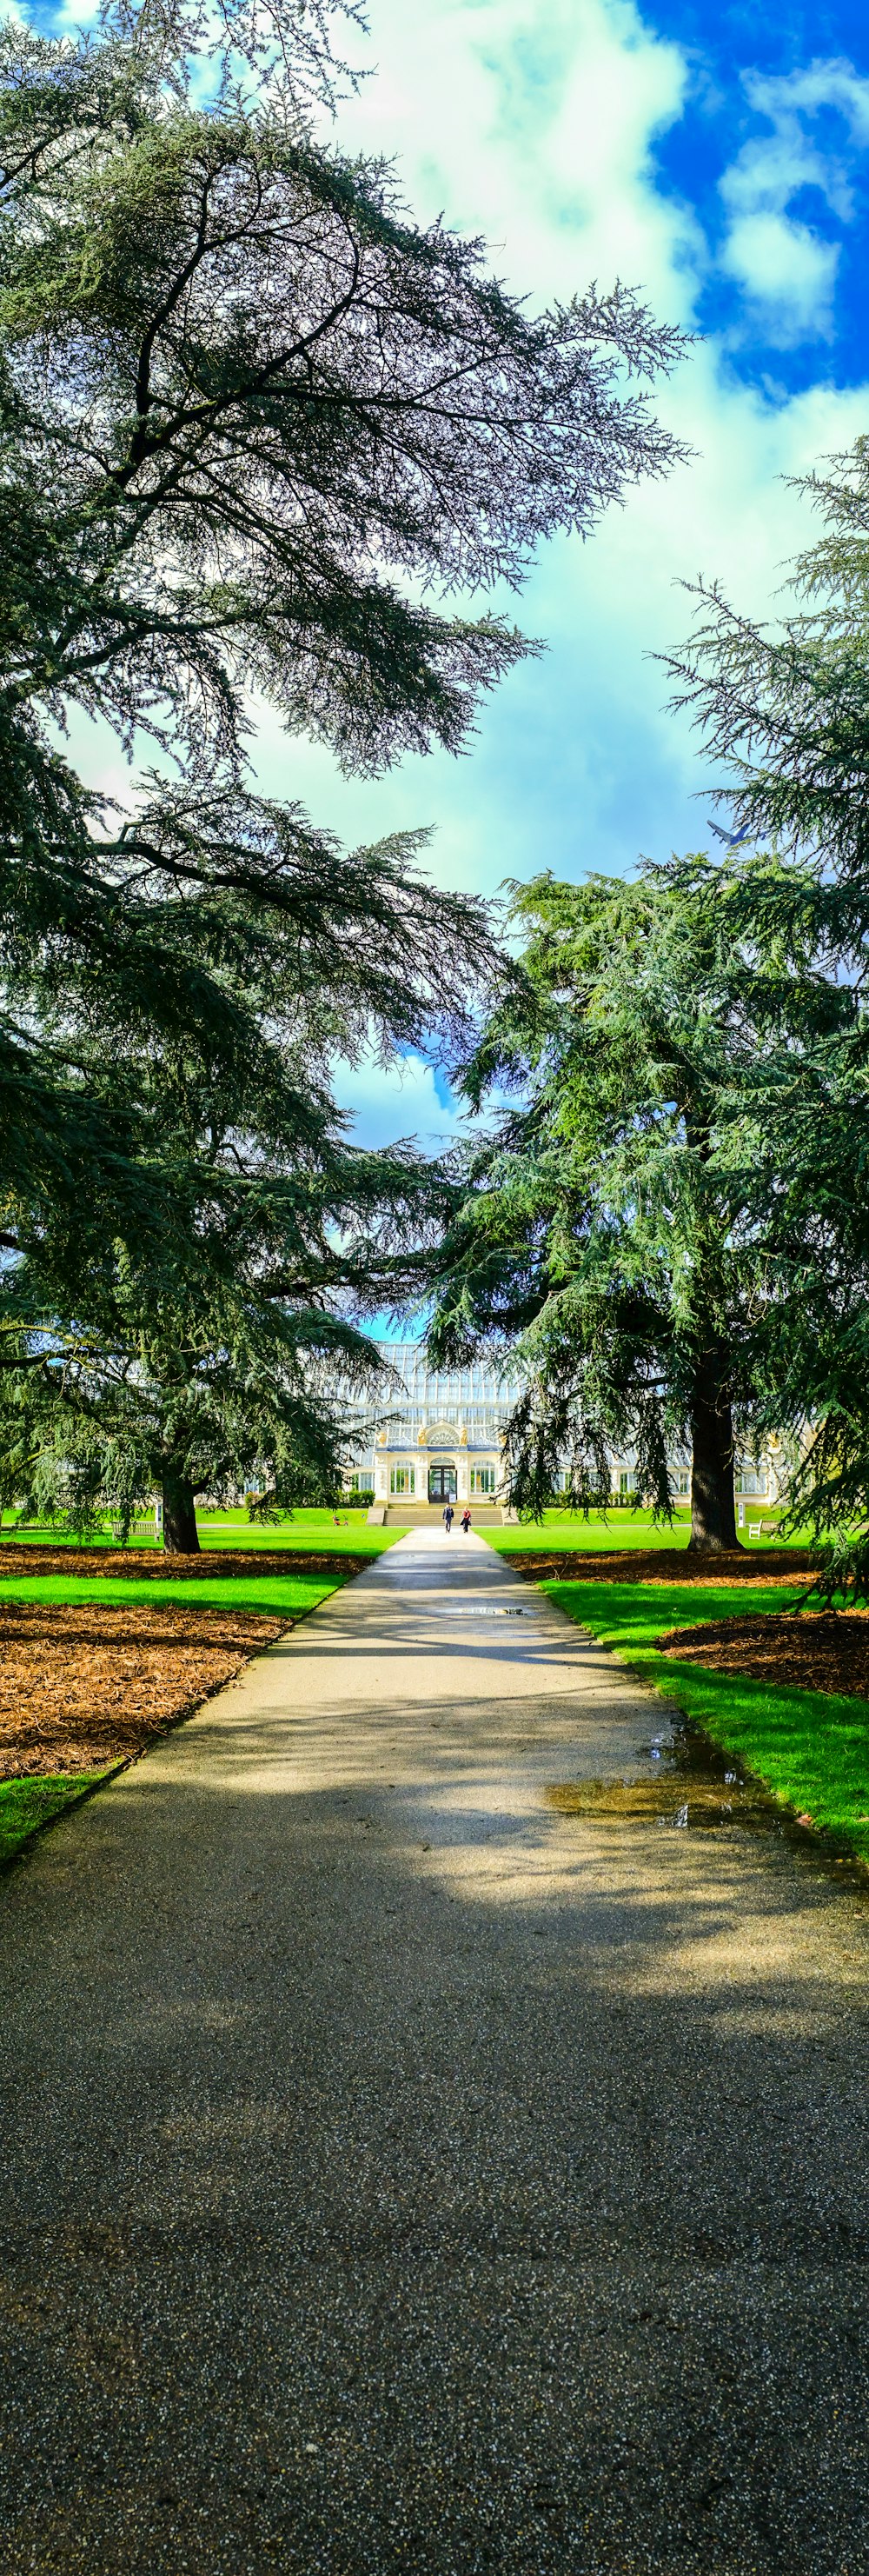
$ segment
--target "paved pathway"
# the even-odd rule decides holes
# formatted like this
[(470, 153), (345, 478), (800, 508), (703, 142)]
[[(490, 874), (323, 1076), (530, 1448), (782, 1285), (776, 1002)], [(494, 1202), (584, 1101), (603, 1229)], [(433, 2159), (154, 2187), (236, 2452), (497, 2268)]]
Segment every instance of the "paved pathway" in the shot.
[(320, 2576), (611, 2576), (866, 2575), (867, 2523), (867, 1900), (837, 1889), (784, 1841), (587, 1823), (554, 1811), (546, 1787), (582, 1776), (640, 1774), (660, 1708), (478, 1541), (406, 1539), (97, 1801), (55, 1831), (0, 1888), (3, 1965), (3, 2417), (0, 2568), (102, 2576)]

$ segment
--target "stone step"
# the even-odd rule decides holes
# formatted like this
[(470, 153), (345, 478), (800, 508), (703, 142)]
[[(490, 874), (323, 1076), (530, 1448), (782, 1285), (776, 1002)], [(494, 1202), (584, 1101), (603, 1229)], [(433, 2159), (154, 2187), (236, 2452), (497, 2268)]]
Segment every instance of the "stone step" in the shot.
[[(428, 1506), (410, 1504), (404, 1505), (399, 1497), (382, 1508), (386, 1525), (410, 1528), (436, 1525), (442, 1522), (443, 1504), (439, 1503)], [(482, 1502), (478, 1504), (472, 1499), (469, 1506), (473, 1526), (500, 1526), (505, 1515), (500, 1506)], [(454, 1504), (454, 1516), (458, 1520), (465, 1505), (460, 1502)]]

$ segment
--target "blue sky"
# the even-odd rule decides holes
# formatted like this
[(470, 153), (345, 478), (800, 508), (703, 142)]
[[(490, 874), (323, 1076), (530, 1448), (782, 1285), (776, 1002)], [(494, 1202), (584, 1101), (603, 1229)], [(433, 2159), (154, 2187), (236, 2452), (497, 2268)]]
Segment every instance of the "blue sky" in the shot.
[[(786, 562), (807, 535), (807, 509), (784, 481), (869, 428), (869, 20), (852, 5), (758, 10), (669, 0), (639, 11), (630, 0), (427, 0), (370, 0), (369, 80), (340, 123), (347, 141), (395, 155), (413, 210), (485, 233), (499, 271), (534, 303), (619, 276), (642, 288), (659, 315), (701, 335), (662, 398), (662, 409), (695, 453), (666, 486), (646, 486), (609, 515), (589, 545), (559, 539), (540, 556), (520, 606), (523, 623), (549, 646), (542, 661), (523, 666), (481, 711), (476, 740), (463, 760), (413, 758), (381, 781), (345, 784), (320, 750), (282, 743), (267, 722), (260, 755), (264, 774), (307, 796), (316, 812), (352, 839), (423, 821), (435, 827), (430, 866), (441, 880), (493, 893), (505, 876), (527, 877), (543, 865), (573, 877), (592, 867), (630, 872), (639, 856), (705, 845), (710, 774), (685, 723), (665, 711), (666, 681), (652, 654), (678, 644), (690, 612), (679, 583), (714, 574), (746, 609), (774, 616)], [(449, 1125), (428, 1067), (412, 1063), (401, 1078), (354, 1075), (344, 1091), (369, 1142), (412, 1129), (431, 1140)]]
[[(267, 789), (303, 797), (316, 817), (357, 843), (401, 826), (432, 825), (431, 868), (440, 881), (492, 893), (506, 876), (527, 877), (544, 865), (575, 878), (591, 867), (630, 872), (639, 856), (706, 845), (710, 775), (684, 722), (665, 712), (666, 679), (651, 656), (680, 642), (690, 609), (679, 583), (716, 575), (745, 609), (774, 616), (784, 563), (810, 532), (806, 509), (784, 481), (869, 428), (869, 21), (855, 5), (732, 7), (668, 0), (643, 9), (618, 0), (367, 0), (371, 34), (358, 53), (370, 76), (339, 118), (343, 143), (397, 157), (405, 197), (422, 220), (437, 214), (488, 237), (495, 267), (535, 304), (620, 277), (642, 289), (659, 316), (700, 334), (660, 405), (695, 456), (664, 485), (643, 487), (607, 517), (589, 545), (561, 539), (540, 554), (519, 610), (528, 631), (547, 639), (544, 659), (521, 667), (481, 710), (476, 738), (463, 760), (411, 758), (379, 781), (345, 782), (324, 750), (284, 736), (263, 710), (256, 765)], [(366, 1143), (413, 1131), (427, 1142), (450, 1131), (451, 1111), (428, 1065), (410, 1062), (399, 1076), (362, 1068), (338, 1083)]]
[[(664, 6), (645, 22), (678, 45), (690, 70), (683, 111), (658, 141), (655, 157), (659, 185), (693, 206), (716, 264), (696, 306), (700, 326), (737, 345), (740, 373), (774, 393), (810, 386), (827, 367), (840, 385), (862, 383), (869, 307), (865, 254), (869, 177), (869, 32), (865, 10), (852, 5), (790, 9), (705, 8)], [(792, 290), (788, 315), (771, 313), (770, 285), (788, 275)], [(758, 274), (768, 293), (757, 297)]]

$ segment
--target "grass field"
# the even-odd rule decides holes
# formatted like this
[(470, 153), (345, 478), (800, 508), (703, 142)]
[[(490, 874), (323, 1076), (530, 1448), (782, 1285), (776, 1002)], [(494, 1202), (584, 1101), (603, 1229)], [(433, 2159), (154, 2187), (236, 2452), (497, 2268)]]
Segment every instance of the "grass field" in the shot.
[(98, 1577), (30, 1574), (0, 1579), (0, 1598), (71, 1604), (95, 1601), (105, 1604), (156, 1606), (166, 1601), (189, 1604), (193, 1596), (198, 1607), (234, 1607), (256, 1613), (297, 1619), (304, 1616), (353, 1574), (327, 1576), (321, 1573), (276, 1574), (268, 1569), (262, 1576), (173, 1577), (167, 1569), (166, 1577)]
[[(802, 1689), (771, 1689), (762, 1682), (682, 1665), (662, 1653), (655, 1642), (666, 1628), (700, 1625), (744, 1612), (747, 1598), (743, 1588), (547, 1581), (539, 1587), (573, 1619), (606, 1645), (724, 1750), (734, 1754), (768, 1785), (778, 1800), (869, 1861), (869, 1702)], [(787, 1589), (767, 1590), (751, 1584), (751, 1614), (781, 1612), (802, 1596)]]
[[(337, 1527), (332, 1512), (320, 1509), (304, 1509), (270, 1524), (251, 1523), (243, 1506), (233, 1511), (196, 1515), (202, 1549), (218, 1548), (221, 1552), (230, 1548), (303, 1551), (376, 1557), (403, 1535), (401, 1528), (369, 1526), (365, 1510), (342, 1512)], [(11, 1523), (0, 1529), (0, 1545), (39, 1544), (77, 1548), (83, 1543), (70, 1532), (32, 1525), (17, 1530)], [(156, 1539), (138, 1530), (128, 1543), (137, 1550), (151, 1547), (157, 1552)], [(86, 1542), (96, 1550), (117, 1546), (118, 1540), (109, 1531)]]
[[(541, 1522), (516, 1523), (485, 1530), (486, 1539), (501, 1554), (559, 1549), (569, 1552), (628, 1549), (687, 1549), (691, 1523), (687, 1511), (678, 1511), (671, 1526), (656, 1524), (649, 1509), (614, 1508), (607, 1516), (566, 1515), (548, 1511)], [(808, 1541), (804, 1533), (782, 1542), (775, 1534), (755, 1541), (749, 1538), (749, 1510), (752, 1522), (758, 1522), (761, 1506), (746, 1503), (746, 1522), (739, 1534), (740, 1542), (753, 1554), (773, 1546), (791, 1545), (804, 1548)]]
[(101, 1785), (114, 1771), (114, 1765), (109, 1771), (82, 1772), (51, 1777), (19, 1778), (0, 1782), (0, 1867), (16, 1858), (31, 1837)]

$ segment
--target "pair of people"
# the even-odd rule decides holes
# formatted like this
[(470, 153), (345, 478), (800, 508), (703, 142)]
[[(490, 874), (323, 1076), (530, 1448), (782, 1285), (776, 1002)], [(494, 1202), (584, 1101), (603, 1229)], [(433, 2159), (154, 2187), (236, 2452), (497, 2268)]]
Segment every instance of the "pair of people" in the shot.
[[(447, 1535), (450, 1535), (454, 1514), (452, 1502), (448, 1500), (444, 1508), (442, 1516), (446, 1529)], [(471, 1524), (471, 1514), (467, 1505), (461, 1517), (461, 1525), (463, 1534), (467, 1534)]]

